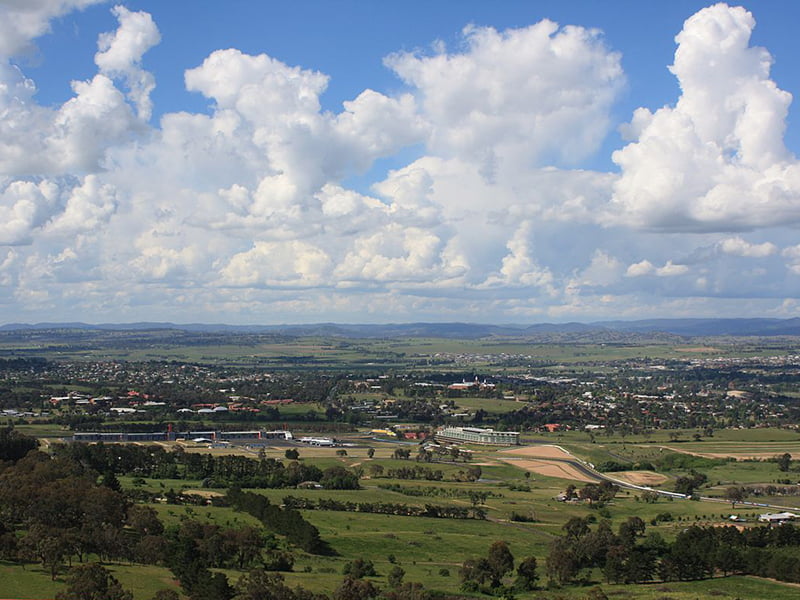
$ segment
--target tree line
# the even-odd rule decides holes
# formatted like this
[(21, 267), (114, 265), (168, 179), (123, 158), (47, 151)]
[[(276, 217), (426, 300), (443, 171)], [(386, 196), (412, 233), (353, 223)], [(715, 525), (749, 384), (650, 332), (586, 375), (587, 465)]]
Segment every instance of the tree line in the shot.
[(561, 585), (576, 582), (587, 569), (598, 568), (608, 583), (641, 583), (653, 581), (699, 580), (722, 574), (748, 574), (769, 577), (784, 581), (800, 582), (800, 559), (797, 555), (797, 549), (800, 545), (800, 528), (787, 524), (775, 527), (756, 527), (740, 530), (732, 526), (713, 527), (691, 526), (678, 533), (674, 541), (666, 542), (658, 532), (646, 532), (646, 524), (638, 517), (630, 517), (614, 532), (607, 521), (602, 521), (592, 530), (587, 518), (573, 517), (563, 527), (565, 535), (552, 541), (546, 561), (547, 576), (553, 584)]
[(258, 459), (235, 455), (218, 456), (186, 452), (180, 446), (171, 452), (158, 445), (106, 444), (101, 443), (87, 444), (78, 443), (53, 445), (53, 455), (66, 457), (100, 473), (112, 472), (118, 475), (164, 479), (201, 479), (204, 487), (223, 488), (234, 486), (253, 488), (277, 488), (294, 487), (300, 483), (308, 481), (320, 481), (325, 473), (316, 466), (294, 461), (287, 465), (273, 458), (262, 457)]
[(459, 519), (486, 519), (486, 511), (477, 507), (470, 508), (455, 506), (446, 506), (426, 504), (422, 506), (410, 505), (399, 503), (375, 502), (354, 502), (320, 498), (316, 500), (287, 496), (283, 498), (283, 508), (298, 510), (319, 510), (368, 513), (436, 518)]

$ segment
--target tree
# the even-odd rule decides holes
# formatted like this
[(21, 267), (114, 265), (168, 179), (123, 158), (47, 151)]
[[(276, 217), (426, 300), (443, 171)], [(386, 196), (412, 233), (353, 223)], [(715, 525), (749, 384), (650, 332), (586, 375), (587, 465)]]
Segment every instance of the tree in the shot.
[(609, 548), (605, 558), (605, 563), (603, 568), (603, 572), (607, 582), (622, 583), (625, 579), (625, 571), (626, 573), (625, 563), (628, 557), (628, 548), (621, 545), (617, 545)]
[(26, 536), (22, 539), (23, 551), (41, 561), (42, 565), (49, 570), (52, 580), (56, 579), (59, 569), (64, 565), (66, 557), (70, 554), (70, 540), (66, 531), (45, 527), (39, 524), (35, 524), (29, 530)]
[(191, 600), (231, 600), (234, 594), (234, 591), (229, 584), (226, 576), (221, 573), (212, 573), (205, 569), (192, 587), (189, 594)]
[(369, 447), (367, 451), (367, 455), (369, 458), (373, 458), (375, 453), (375, 449), (371, 447)]
[(476, 465), (475, 466), (471, 466), (467, 468), (465, 474), (466, 480), (472, 482), (476, 481), (481, 478), (482, 474), (482, 470), (480, 466)]
[(726, 576), (730, 573), (740, 571), (744, 566), (744, 560), (740, 549), (722, 543), (716, 550), (714, 560), (716, 568), (723, 572), (723, 575)]
[(580, 569), (580, 562), (573, 544), (567, 539), (559, 537), (554, 539), (551, 543), (550, 550), (546, 560), (546, 571), (549, 579), (558, 585), (562, 585), (570, 581), (576, 576)]
[(568, 539), (575, 541), (589, 533), (589, 527), (586, 519), (575, 516), (569, 519), (562, 527), (562, 528), (566, 533)]
[(608, 552), (611, 547), (619, 544), (618, 537), (614, 534), (608, 521), (602, 520), (594, 531), (591, 531), (580, 538), (579, 545), (580, 550), (579, 554), (580, 562), (586, 566), (602, 568), (605, 564)]
[(406, 448), (396, 448), (393, 453), (393, 458), (398, 459), (409, 459), (410, 455), (410, 450)]
[(462, 588), (466, 591), (477, 591), (480, 585), (481, 586), (492, 579), (492, 570), (486, 558), (471, 558), (464, 561), (459, 571), (459, 576), (462, 583)]
[(484, 504), (488, 496), (488, 492), (483, 491), (481, 492), (470, 490), (469, 493), (469, 498), (473, 509), (479, 506)]
[(136, 504), (129, 507), (126, 519), (127, 524), (141, 536), (152, 535), (159, 535), (164, 532), (164, 527), (156, 512), (152, 507), (138, 504)]
[(655, 571), (656, 565), (656, 558), (654, 553), (648, 549), (641, 546), (635, 546), (629, 549), (629, 555), (625, 566), (626, 582), (641, 583), (651, 580)]
[(400, 566), (396, 565), (389, 571), (387, 579), (388, 583), (391, 588), (397, 588), (401, 586), (405, 573), (405, 572)]
[(597, 484), (590, 483), (585, 486), (579, 490), (578, 494), (579, 498), (585, 500), (589, 500), (590, 505), (596, 501), (600, 500), (601, 490)]
[(56, 600), (133, 600), (132, 593), (123, 589), (119, 582), (107, 569), (96, 563), (73, 567), (67, 577), (67, 588), (63, 591), (56, 594)]
[(356, 579), (360, 579), (366, 576), (375, 576), (376, 572), (372, 561), (368, 559), (357, 558), (346, 564), (343, 570), (343, 574)]
[(357, 579), (350, 577), (346, 577), (335, 591), (333, 595), (333, 600), (368, 600), (377, 596), (380, 590), (369, 581), (362, 579)]
[(0, 462), (7, 461), (16, 462), (26, 456), (28, 452), (36, 449), (39, 444), (36, 438), (26, 436), (14, 430), (13, 426), (9, 425), (0, 429)]
[(641, 499), (645, 502), (649, 504), (656, 503), (660, 497), (659, 493), (653, 490), (645, 490), (641, 495)]
[(736, 502), (742, 502), (746, 496), (746, 492), (744, 488), (740, 486), (733, 486), (726, 488), (725, 493), (726, 498), (731, 501), (732, 508), (735, 508)]
[(537, 561), (534, 556), (530, 556), (523, 559), (517, 567), (517, 577), (514, 584), (515, 587), (523, 591), (529, 591), (534, 589), (538, 577), (537, 570)]
[(345, 468), (341, 466), (333, 466), (324, 470), (319, 483), (326, 489), (336, 489), (349, 490), (360, 489), (358, 476)]
[(291, 460), (298, 460), (300, 455), (298, 450), (294, 448), (290, 448), (285, 451), (285, 458)]
[(779, 456), (778, 456), (776, 461), (778, 465), (779, 470), (783, 472), (788, 472), (790, 469), (792, 457), (790, 453), (785, 453)]
[(276, 573), (269, 573), (261, 569), (255, 569), (244, 575), (238, 580), (235, 586), (235, 594), (232, 600), (295, 600), (295, 595), (291, 589), (285, 585), (283, 576)]
[(121, 492), (122, 488), (120, 483), (115, 474), (112, 470), (107, 470), (103, 476), (100, 484), (104, 486), (117, 492)]
[(506, 542), (504, 541), (496, 541), (489, 548), (487, 559), (491, 573), (491, 584), (493, 588), (499, 586), (504, 575), (512, 570), (514, 565), (514, 558)]
[(408, 582), (401, 585), (397, 588), (385, 591), (382, 593), (382, 597), (388, 600), (432, 600), (434, 594), (424, 589), (421, 583), (414, 583)]
[(622, 544), (630, 547), (634, 545), (636, 538), (644, 535), (646, 526), (643, 520), (637, 516), (633, 516), (628, 518), (625, 522), (621, 523), (619, 527), (618, 534), (619, 539)]
[(238, 529), (234, 529), (226, 530), (223, 534), (232, 554), (237, 567), (241, 570), (259, 557), (264, 544), (264, 538), (263, 533), (260, 529), (250, 526), (244, 526)]

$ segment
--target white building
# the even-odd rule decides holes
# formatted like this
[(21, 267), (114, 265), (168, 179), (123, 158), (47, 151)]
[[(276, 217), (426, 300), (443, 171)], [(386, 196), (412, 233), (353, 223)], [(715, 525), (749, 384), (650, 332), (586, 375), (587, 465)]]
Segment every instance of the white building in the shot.
[(492, 445), (519, 445), (519, 432), (507, 431), (496, 431), (489, 428), (459, 427), (444, 427), (436, 432), (435, 437), (441, 440), (464, 442), (470, 443)]

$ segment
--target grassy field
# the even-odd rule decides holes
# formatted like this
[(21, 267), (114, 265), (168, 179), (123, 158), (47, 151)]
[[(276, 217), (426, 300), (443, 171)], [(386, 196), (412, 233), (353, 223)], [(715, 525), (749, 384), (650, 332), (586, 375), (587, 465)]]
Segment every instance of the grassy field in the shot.
[[(27, 565), (24, 570), (21, 566), (0, 561), (0, 594), (3, 598), (28, 599), (39, 599), (54, 598), (56, 594), (64, 589), (64, 575), (60, 575), (55, 581), (51, 580), (50, 574), (38, 565)], [(180, 593), (180, 589), (171, 572), (166, 568), (149, 565), (132, 565), (116, 564), (104, 564), (120, 582), (123, 588), (132, 592), (135, 600), (149, 600), (159, 589), (171, 589)]]
[[(434, 463), (422, 465), (444, 472), (443, 481), (404, 480), (370, 476), (370, 465), (381, 465), (385, 473), (394, 468), (415, 466), (416, 445), (366, 439), (360, 434), (347, 438), (356, 445), (345, 448), (347, 456), (337, 456), (335, 448), (299, 447), (301, 460), (326, 468), (333, 465), (363, 468), (362, 490), (347, 491), (286, 489), (254, 490), (279, 505), (286, 496), (359, 502), (385, 502), (420, 506), (427, 504), (471, 507), (469, 491), (487, 492), (488, 520), (457, 520), (331, 511), (308, 510), (302, 512), (338, 554), (331, 557), (315, 557), (297, 551), (294, 572), (285, 575), (289, 584), (329, 593), (341, 582), (343, 565), (357, 556), (373, 559), (379, 574), (374, 581), (382, 587), (393, 564), (398, 564), (407, 572), (406, 580), (423, 582), (427, 587), (453, 594), (459, 593), (458, 567), (468, 558), (483, 555), (494, 540), (505, 540), (518, 561), (529, 555), (537, 556), (542, 573), (549, 545), (554, 536), (563, 535), (562, 525), (572, 516), (589, 517), (594, 523), (607, 519), (614, 530), (629, 517), (638, 516), (668, 541), (690, 524), (725, 525), (730, 514), (737, 514), (752, 523), (763, 508), (662, 498), (653, 503), (643, 502), (635, 490), (621, 490), (613, 501), (600, 509), (587, 504), (558, 502), (555, 498), (571, 481), (533, 472), (528, 478), (520, 467), (503, 461), (502, 448), (474, 447), (475, 455), (471, 463)], [(671, 442), (669, 432), (655, 434), (650, 441), (618, 436), (597, 436), (594, 444), (583, 431), (536, 436), (539, 442), (557, 443), (585, 461), (655, 461), (674, 454), (714, 465), (701, 470), (708, 475), (711, 486), (701, 489), (702, 494), (723, 496), (726, 485), (769, 482), (788, 474), (779, 472), (774, 462), (709, 460), (683, 454), (701, 448), (704, 454), (721, 453), (734, 446), (745, 450), (794, 448), (798, 436), (794, 431), (761, 429), (718, 432), (701, 442)], [(768, 598), (777, 600), (800, 597), (800, 588), (748, 577), (722, 578), (699, 582), (620, 586), (602, 584), (602, 577), (595, 572), (590, 579), (600, 584), (608, 596), (650, 599)], [(0, 562), (0, 597), (51, 598), (63, 585), (32, 564), (25, 568)], [(167, 526), (185, 519), (197, 519), (225, 526), (257, 525), (255, 518), (225, 507), (168, 505), (156, 502), (153, 506)], [(135, 600), (149, 600), (157, 589), (176, 586), (166, 569), (133, 565), (112, 565), (115, 573), (125, 587), (134, 591)], [(207, 492), (198, 480), (119, 478), (123, 486), (161, 493), (169, 489)], [(560, 590), (542, 590), (532, 594), (519, 594), (520, 598), (585, 599), (588, 587), (571, 587)], [(474, 483), (453, 480), (471, 464), (481, 465), (482, 478)], [(412, 448), (412, 460), (395, 460), (391, 455), (398, 446)], [(397, 485), (403, 490), (431, 490), (430, 495), (409, 495), (380, 486)], [(266, 455), (284, 460), (285, 447), (268, 447)], [(198, 445), (193, 452), (234, 452), (238, 449), (212, 449)], [(663, 473), (669, 478), (666, 489), (683, 469)], [(534, 519), (525, 523), (510, 520), (514, 513)], [(667, 513), (671, 520), (653, 524), (655, 517)], [(681, 431), (679, 438), (690, 439), (690, 431)], [(375, 449), (374, 457), (367, 456), (369, 446)], [(781, 502), (795, 502), (795, 498), (782, 498)], [(240, 574), (229, 572), (231, 582)]]

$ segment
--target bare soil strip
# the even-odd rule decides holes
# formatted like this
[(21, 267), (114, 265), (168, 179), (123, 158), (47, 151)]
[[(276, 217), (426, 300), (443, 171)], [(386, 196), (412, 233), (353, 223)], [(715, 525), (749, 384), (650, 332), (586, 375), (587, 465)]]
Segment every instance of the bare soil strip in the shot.
[(574, 457), (560, 448), (552, 445), (535, 445), (533, 446), (528, 446), (507, 450), (501, 451), (500, 454), (508, 454), (518, 456), (534, 458), (546, 458), (574, 459)]
[(658, 486), (670, 480), (668, 477), (664, 475), (650, 471), (621, 471), (607, 474), (624, 481), (635, 485), (652, 486)]
[(584, 482), (595, 482), (596, 480), (587, 476), (568, 464), (555, 461), (539, 460), (517, 460), (513, 461), (514, 465), (540, 475), (565, 479)]
[(733, 448), (727, 450), (717, 447), (715, 452), (701, 452), (677, 446), (663, 446), (663, 448), (674, 452), (708, 458), (733, 458), (737, 460), (758, 459), (768, 459), (772, 458), (787, 451), (786, 447), (780, 450), (776, 448), (759, 448), (751, 446), (748, 448)]

